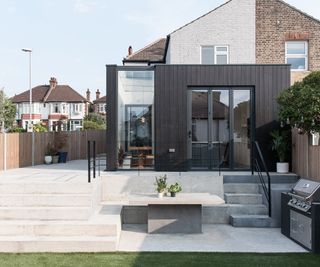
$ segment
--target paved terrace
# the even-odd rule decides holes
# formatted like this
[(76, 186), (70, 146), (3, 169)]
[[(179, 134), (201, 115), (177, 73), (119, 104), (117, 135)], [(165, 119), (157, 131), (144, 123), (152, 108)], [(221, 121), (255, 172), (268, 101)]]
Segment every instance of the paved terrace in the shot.
[[(204, 225), (203, 230), (203, 234), (187, 235), (180, 234), (174, 235), (168, 235), (164, 234), (158, 235), (154, 235), (146, 234), (146, 225), (124, 225), (121, 235), (118, 250), (121, 251), (176, 251), (231, 252), (255, 252), (259, 253), (266, 252), (307, 252), (302, 248), (282, 235), (280, 229), (264, 228), (266, 229), (246, 228), (234, 228), (228, 225)], [(83, 160), (77, 160), (65, 164), (45, 165), (10, 170), (0, 172), (0, 184), (14, 183), (87, 183), (87, 161)], [(153, 179), (157, 173), (149, 172)], [(103, 173), (102, 178), (107, 175), (113, 175), (110, 173)], [(209, 175), (213, 177), (219, 173), (210, 173)], [(114, 178), (121, 174), (120, 173), (114, 173)], [(138, 172), (133, 172), (131, 176), (136, 176)], [(126, 176), (130, 176), (130, 172), (125, 172)], [(148, 173), (142, 172), (145, 178)], [(191, 175), (191, 172), (186, 175)]]

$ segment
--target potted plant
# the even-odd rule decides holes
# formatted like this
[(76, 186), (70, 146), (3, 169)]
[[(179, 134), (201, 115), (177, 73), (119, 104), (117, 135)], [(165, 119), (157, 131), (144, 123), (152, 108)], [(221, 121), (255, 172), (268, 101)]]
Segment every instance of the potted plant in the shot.
[(55, 132), (54, 144), (55, 150), (56, 148), (57, 153), (59, 156), (59, 163), (66, 163), (67, 159), (67, 156), (68, 152), (62, 150), (65, 146), (67, 142), (67, 137), (68, 137), (66, 133), (64, 132), (57, 132), (56, 134)]
[(290, 146), (289, 139), (289, 135), (288, 131), (282, 130), (284, 131), (276, 130), (270, 133), (272, 137), (272, 151), (276, 151), (279, 162), (277, 162), (277, 172), (280, 173), (288, 173), (289, 171), (289, 164), (290, 163), (286, 162), (287, 156)]
[(45, 155), (44, 160), (45, 164), (51, 164), (52, 162), (52, 156), (54, 152), (53, 146), (50, 142), (49, 144), (48, 142)]
[(155, 186), (156, 184), (156, 190), (158, 193), (158, 197), (161, 198), (162, 198), (167, 187), (167, 176), (165, 175), (163, 176), (159, 176), (159, 178), (156, 177), (156, 181)]
[(169, 189), (168, 189), (171, 194), (171, 197), (175, 197), (176, 195), (176, 193), (178, 193), (182, 191), (182, 187), (177, 183), (176, 183), (172, 185), (170, 185)]
[(125, 155), (124, 151), (122, 147), (121, 145), (118, 151), (118, 163), (120, 168), (124, 167), (123, 166)]

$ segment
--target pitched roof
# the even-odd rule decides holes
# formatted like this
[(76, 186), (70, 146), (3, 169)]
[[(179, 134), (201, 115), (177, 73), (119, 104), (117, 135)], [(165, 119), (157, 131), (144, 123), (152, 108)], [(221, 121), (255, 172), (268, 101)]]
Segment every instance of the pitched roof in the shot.
[(151, 62), (149, 63), (156, 62), (163, 62), (165, 58), (167, 42), (167, 38), (162, 38), (150, 44), (136, 52), (131, 55), (124, 58), (123, 62)]
[[(51, 91), (49, 95), (47, 95), (48, 91), (49, 91), (50, 87), (49, 85), (39, 85), (41, 86), (34, 87), (32, 90), (32, 102), (86, 102), (87, 100), (77, 92), (69, 86), (67, 85), (58, 85), (54, 88)], [(29, 96), (30, 98), (29, 90), (26, 91), (18, 95), (16, 95), (12, 98), (12, 102), (17, 103), (25, 102), (29, 102)], [(44, 101), (44, 100), (46, 96), (46, 101)]]
[(94, 104), (102, 103), (106, 103), (106, 96), (104, 96), (98, 99), (93, 101)]
[[(153, 43), (146, 46), (130, 56), (127, 56), (123, 61), (123, 63), (130, 62), (145, 62), (149, 63), (158, 62), (165, 62), (166, 53), (170, 40), (170, 35), (171, 35), (190, 25), (208, 15), (212, 13), (221, 8), (229, 3), (234, 0), (229, 0), (212, 10), (197, 18), (177, 29), (169, 34), (167, 38), (163, 38)], [(275, 0), (295, 10), (303, 15), (312, 19), (318, 23), (320, 23), (320, 20), (317, 19), (308, 14), (289, 4), (282, 0)]]

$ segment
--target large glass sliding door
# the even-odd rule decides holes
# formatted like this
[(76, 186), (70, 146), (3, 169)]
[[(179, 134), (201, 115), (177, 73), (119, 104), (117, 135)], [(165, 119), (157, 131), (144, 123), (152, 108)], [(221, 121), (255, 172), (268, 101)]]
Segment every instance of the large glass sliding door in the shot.
[(250, 169), (251, 163), (251, 129), (252, 125), (251, 120), (252, 115), (251, 98), (252, 91), (248, 88), (216, 88), (200, 88), (191, 90), (190, 105), (191, 109), (189, 114), (191, 115), (190, 131), (190, 144), (191, 168), (200, 170), (233, 169)]

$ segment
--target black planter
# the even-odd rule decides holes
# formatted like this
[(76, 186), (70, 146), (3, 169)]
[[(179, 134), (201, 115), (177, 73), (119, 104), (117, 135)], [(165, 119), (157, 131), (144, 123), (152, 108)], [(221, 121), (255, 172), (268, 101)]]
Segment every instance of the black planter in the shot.
[(67, 156), (68, 152), (59, 152), (59, 163), (66, 163), (67, 161)]
[(171, 192), (171, 197), (176, 197), (176, 192)]

